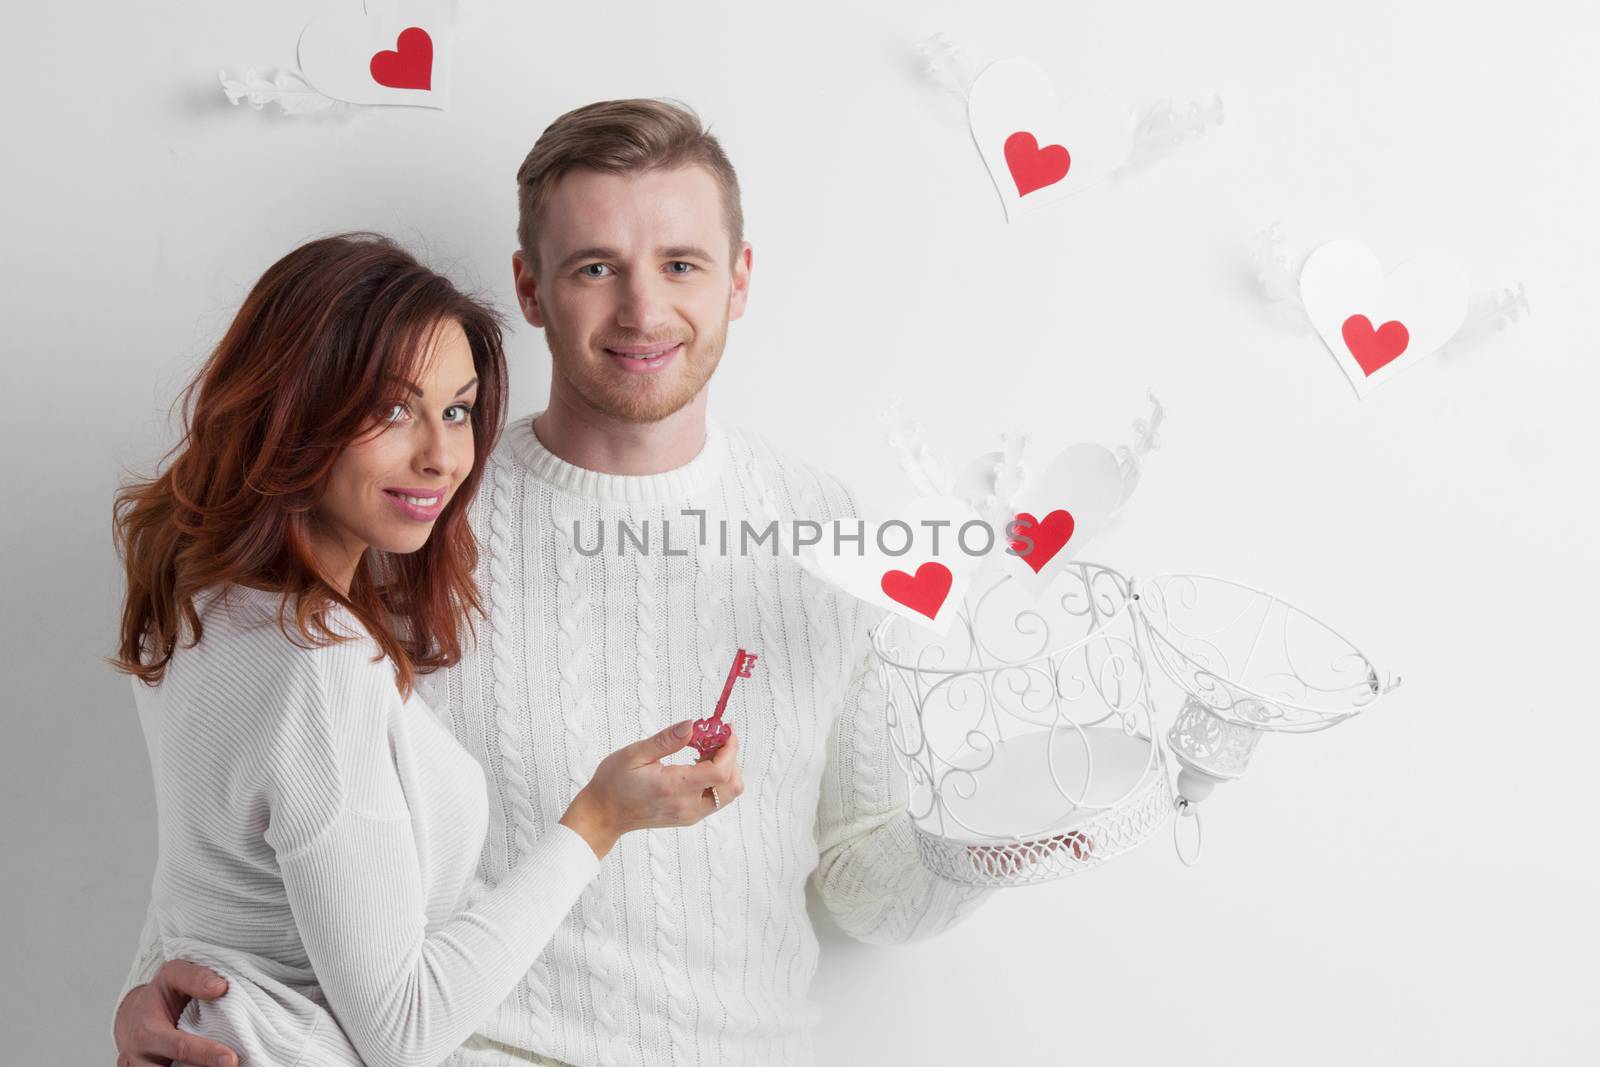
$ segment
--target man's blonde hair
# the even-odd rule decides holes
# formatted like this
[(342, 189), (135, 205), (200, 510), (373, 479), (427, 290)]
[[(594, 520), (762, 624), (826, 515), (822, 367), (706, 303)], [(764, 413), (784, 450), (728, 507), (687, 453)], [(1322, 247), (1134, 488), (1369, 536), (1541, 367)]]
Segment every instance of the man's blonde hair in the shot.
[(563, 114), (544, 130), (517, 173), (519, 212), (517, 235), (521, 250), (537, 274), (540, 269), (537, 246), (541, 215), (562, 175), (580, 168), (609, 173), (630, 173), (699, 164), (707, 168), (719, 185), (730, 246), (730, 266), (743, 242), (743, 216), (736, 174), (720, 145), (691, 108), (673, 101), (637, 98), (592, 103)]

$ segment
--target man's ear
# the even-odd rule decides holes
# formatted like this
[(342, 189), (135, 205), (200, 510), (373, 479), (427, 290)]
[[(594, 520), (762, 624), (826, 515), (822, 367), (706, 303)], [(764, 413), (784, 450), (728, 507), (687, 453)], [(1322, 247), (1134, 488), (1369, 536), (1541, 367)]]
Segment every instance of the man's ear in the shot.
[(729, 309), (728, 317), (730, 321), (740, 318), (744, 312), (748, 294), (753, 256), (753, 247), (747, 242), (743, 242), (732, 264)]
[(529, 324), (540, 328), (544, 327), (542, 311), (538, 301), (536, 273), (522, 251), (519, 249), (513, 253), (513, 280), (519, 308), (524, 318)]

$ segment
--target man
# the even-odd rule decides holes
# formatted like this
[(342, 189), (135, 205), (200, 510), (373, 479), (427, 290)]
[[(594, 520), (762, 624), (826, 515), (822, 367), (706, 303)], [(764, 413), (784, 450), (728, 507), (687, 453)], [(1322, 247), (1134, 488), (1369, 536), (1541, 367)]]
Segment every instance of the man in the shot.
[[(816, 1013), (807, 996), (819, 948), (804, 905), (807, 878), (845, 931), (868, 943), (902, 942), (929, 936), (959, 921), (992, 892), (939, 880), (919, 865), (901, 777), (884, 740), (884, 708), (867, 642), (874, 611), (826, 587), (770, 542), (740, 551), (742, 523), (763, 531), (773, 518), (855, 516), (857, 502), (840, 482), (707, 415), (708, 384), (724, 352), (728, 322), (743, 315), (752, 271), (735, 174), (720, 147), (689, 110), (647, 99), (595, 103), (563, 115), (544, 132), (519, 171), (519, 248), (512, 258), (515, 289), (525, 320), (544, 329), (553, 364), (547, 409), (509, 424), (472, 507), (487, 612), (459, 665), (430, 678), (422, 695), (484, 767), (493, 797), (481, 875), (492, 884), (557, 820), (605, 754), (684, 718), (710, 714), (738, 647), (757, 653), (758, 664), (731, 704), (746, 795), (688, 830), (625, 833), (524, 981), (450, 1062), (461, 1064), (810, 1064)], [(121, 1063), (226, 1063), (224, 1047), (173, 1028), (188, 998), (218, 995), (205, 968), (162, 960), (153, 905), (115, 1025)]]

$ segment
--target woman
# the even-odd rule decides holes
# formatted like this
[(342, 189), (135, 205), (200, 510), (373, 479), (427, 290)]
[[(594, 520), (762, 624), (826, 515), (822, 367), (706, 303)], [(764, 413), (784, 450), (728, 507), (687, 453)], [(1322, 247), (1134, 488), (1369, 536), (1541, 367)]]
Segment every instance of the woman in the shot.
[(621, 831), (692, 824), (713, 810), (709, 786), (737, 797), (736, 739), (703, 766), (674, 767), (612, 756), (511, 873), (492, 889), (470, 886), (488, 824), (483, 771), (413, 693), (414, 674), (458, 661), (458, 624), (480, 610), (467, 508), (504, 417), (506, 372), (497, 316), (381, 236), (355, 233), (311, 242), (276, 262), (256, 284), (216, 351), (186, 394), (187, 430), (166, 472), (118, 492), (115, 531), (129, 579), (116, 666), (133, 675), (157, 782), (161, 852), (152, 895), (166, 957), (208, 965), (229, 980), (224, 997), (188, 1002), (178, 1029), (232, 1045), (245, 1065), (441, 1064), (529, 969)]

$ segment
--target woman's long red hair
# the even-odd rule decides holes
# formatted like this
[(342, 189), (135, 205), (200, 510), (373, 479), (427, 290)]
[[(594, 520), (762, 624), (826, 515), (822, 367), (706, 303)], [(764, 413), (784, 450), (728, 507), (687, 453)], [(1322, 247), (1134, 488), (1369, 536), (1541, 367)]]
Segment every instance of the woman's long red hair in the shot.
[[(354, 613), (398, 667), (398, 689), (409, 696), (416, 674), (451, 665), (460, 659), (459, 622), (483, 611), (473, 574), (478, 550), (466, 515), (504, 419), (507, 394), (500, 316), (491, 306), (465, 294), (383, 235), (359, 232), (313, 240), (286, 255), (262, 274), (211, 357), (182, 394), (184, 432), (160, 475), (120, 487), (113, 508), (114, 537), (128, 576), (118, 652), (109, 662), (152, 686), (160, 683), (186, 623), (196, 644), (203, 634), (195, 594), (222, 583), (241, 583), (284, 593), (284, 605), (294, 603), (297, 628), (312, 643), (340, 639), (327, 625), (326, 612), (336, 602)], [(470, 341), (479, 395), (472, 412), (474, 466), (440, 515), (426, 544), (413, 554), (393, 554), (369, 548), (357, 568), (347, 597), (326, 580), (312, 553), (309, 540), (313, 504), (340, 452), (405, 395), (437, 325), (454, 318)]]

